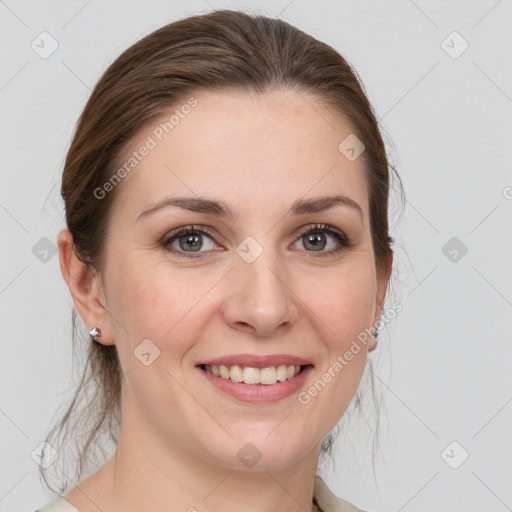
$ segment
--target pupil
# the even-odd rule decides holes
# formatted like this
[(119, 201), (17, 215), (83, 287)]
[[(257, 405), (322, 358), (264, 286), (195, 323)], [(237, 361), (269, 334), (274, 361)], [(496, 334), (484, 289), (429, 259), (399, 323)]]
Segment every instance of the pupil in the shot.
[(324, 235), (316, 234), (309, 234), (311, 235), (307, 235), (307, 243), (311, 243), (313, 248), (313, 250), (319, 250), (324, 248), (325, 244)]
[[(200, 239), (200, 235), (194, 234), (196, 235), (189, 235), (182, 237), (180, 237), (180, 248), (185, 250), (190, 249), (194, 250), (194, 251), (198, 250), (202, 247), (202, 243)], [(182, 241), (185, 237), (186, 241), (183, 245)], [(194, 247), (194, 244), (197, 244), (197, 247)]]

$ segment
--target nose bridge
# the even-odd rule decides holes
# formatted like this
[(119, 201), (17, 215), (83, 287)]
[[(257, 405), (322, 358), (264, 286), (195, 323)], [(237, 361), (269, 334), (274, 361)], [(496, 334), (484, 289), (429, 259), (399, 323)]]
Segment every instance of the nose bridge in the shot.
[(262, 335), (271, 333), (282, 325), (295, 323), (298, 316), (289, 276), (283, 259), (268, 237), (265, 242), (258, 241), (251, 237), (247, 237), (238, 247), (231, 279), (231, 302), (227, 309), (227, 320), (233, 325), (251, 327), (254, 332)]

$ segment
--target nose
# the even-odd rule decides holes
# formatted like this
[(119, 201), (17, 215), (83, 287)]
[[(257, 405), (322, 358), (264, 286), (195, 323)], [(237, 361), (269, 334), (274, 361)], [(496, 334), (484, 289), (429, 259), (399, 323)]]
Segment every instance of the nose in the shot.
[(229, 273), (229, 281), (227, 285), (227, 296), (223, 309), (226, 322), (234, 329), (260, 337), (268, 337), (283, 330), (288, 329), (297, 322), (298, 317), (297, 298), (293, 291), (289, 276), (284, 264), (270, 254), (271, 250), (265, 250), (253, 263), (247, 263), (243, 258), (236, 256), (235, 268)]

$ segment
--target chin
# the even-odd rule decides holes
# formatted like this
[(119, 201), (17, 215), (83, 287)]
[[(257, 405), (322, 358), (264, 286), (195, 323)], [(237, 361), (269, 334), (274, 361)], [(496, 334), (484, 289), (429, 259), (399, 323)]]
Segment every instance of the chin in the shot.
[[(272, 433), (265, 432), (252, 435), (246, 433), (242, 438), (229, 438), (222, 445), (216, 443), (214, 450), (207, 450), (214, 463), (232, 470), (247, 471), (262, 471), (283, 469), (295, 464), (309, 453), (312, 449), (303, 437), (291, 438), (284, 428), (282, 433), (277, 432), (278, 428)], [(300, 433), (299, 427), (296, 434)]]

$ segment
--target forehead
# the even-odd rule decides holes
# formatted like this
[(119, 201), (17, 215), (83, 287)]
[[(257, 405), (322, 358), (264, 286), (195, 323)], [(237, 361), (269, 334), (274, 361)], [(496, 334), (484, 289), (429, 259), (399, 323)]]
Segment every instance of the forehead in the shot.
[(363, 209), (367, 210), (366, 178), (363, 157), (351, 161), (339, 148), (341, 142), (354, 134), (354, 128), (346, 117), (326, 107), (312, 96), (289, 89), (254, 95), (248, 93), (200, 92), (175, 105), (160, 117), (143, 127), (134, 139), (124, 163), (136, 152), (126, 177), (120, 187), (120, 203), (131, 210), (140, 210), (145, 206), (165, 196), (186, 194), (222, 199), (242, 212), (244, 207), (288, 206), (299, 197), (341, 193), (355, 199)]

